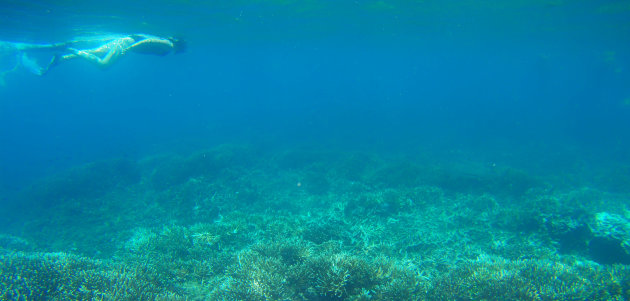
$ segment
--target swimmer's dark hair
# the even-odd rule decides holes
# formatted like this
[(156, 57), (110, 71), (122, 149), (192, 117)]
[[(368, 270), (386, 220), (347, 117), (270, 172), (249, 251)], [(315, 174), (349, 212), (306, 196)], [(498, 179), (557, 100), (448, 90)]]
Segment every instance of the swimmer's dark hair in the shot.
[(173, 43), (174, 51), (175, 54), (182, 53), (186, 51), (187, 49), (187, 42), (183, 39), (179, 37), (169, 37), (168, 40), (169, 40)]

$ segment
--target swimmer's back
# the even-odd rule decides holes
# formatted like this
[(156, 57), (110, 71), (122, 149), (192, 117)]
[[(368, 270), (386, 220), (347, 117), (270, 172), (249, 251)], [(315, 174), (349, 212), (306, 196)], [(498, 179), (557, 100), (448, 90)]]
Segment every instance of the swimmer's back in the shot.
[(150, 36), (143, 36), (145, 38), (136, 42), (130, 50), (137, 53), (146, 54), (150, 54), (162, 56), (167, 54), (173, 51), (173, 44), (170, 40), (158, 37)]

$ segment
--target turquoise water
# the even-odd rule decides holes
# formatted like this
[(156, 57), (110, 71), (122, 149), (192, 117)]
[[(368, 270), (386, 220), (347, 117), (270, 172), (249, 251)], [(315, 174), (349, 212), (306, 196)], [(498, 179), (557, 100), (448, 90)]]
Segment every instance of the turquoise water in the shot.
[[(234, 1), (94, 1), (6, 2), (0, 8), (0, 110), (0, 300), (629, 300), (630, 292), (630, 2), (626, 1)], [(156, 56), (128, 53), (105, 70), (81, 59), (59, 63), (40, 76), (36, 69), (69, 49), (16, 50), (15, 45), (41, 45), (83, 40), (74, 47), (88, 47), (104, 37), (136, 33), (182, 37), (189, 44), (185, 53)]]

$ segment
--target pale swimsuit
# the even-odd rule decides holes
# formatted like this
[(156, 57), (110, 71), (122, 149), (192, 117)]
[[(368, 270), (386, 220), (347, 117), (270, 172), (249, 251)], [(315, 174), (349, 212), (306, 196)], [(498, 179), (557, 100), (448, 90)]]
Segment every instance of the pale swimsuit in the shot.
[(55, 62), (55, 65), (61, 61), (71, 60), (75, 58), (82, 58), (94, 63), (102, 67), (110, 66), (114, 62), (129, 51), (146, 54), (165, 55), (173, 51), (174, 45), (172, 41), (168, 39), (149, 35), (140, 34), (136, 34), (115, 39), (110, 41), (105, 44), (93, 49), (81, 50), (73, 48), (68, 48), (71, 54), (64, 55), (59, 58), (59, 62)]

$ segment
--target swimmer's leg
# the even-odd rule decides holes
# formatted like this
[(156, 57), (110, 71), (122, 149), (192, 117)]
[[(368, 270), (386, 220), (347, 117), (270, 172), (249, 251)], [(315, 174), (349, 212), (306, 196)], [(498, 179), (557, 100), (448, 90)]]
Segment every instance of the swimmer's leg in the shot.
[(73, 53), (62, 55), (56, 55), (52, 58), (47, 67), (42, 69), (42, 74), (46, 74), (50, 69), (64, 62), (73, 60), (78, 58), (82, 58), (96, 64), (100, 66), (106, 66), (110, 64), (111, 57), (112, 55), (108, 53), (105, 58), (100, 59), (96, 54), (103, 51), (93, 50), (80, 50), (72, 48), (68, 48), (67, 50)]
[(21, 63), (27, 70), (36, 75), (43, 75), (44, 71), (45, 71), (44, 68), (40, 67), (35, 60), (28, 57), (26, 53), (22, 53), (21, 58)]
[(75, 56), (83, 58), (100, 66), (103, 67), (110, 65), (113, 60), (119, 52), (114, 49), (112, 49), (106, 53), (106, 55), (102, 58), (101, 58), (94, 54), (88, 51), (73, 49), (75, 48), (68, 48)]
[(63, 61), (65, 61), (73, 58), (69, 56), (72, 56), (77, 57), (73, 55), (55, 55), (51, 60), (48, 65), (44, 68), (42, 68), (42, 75), (45, 75), (51, 68), (56, 66)]

